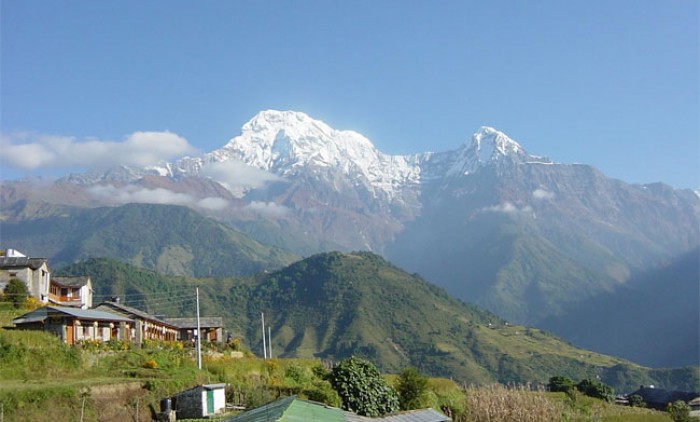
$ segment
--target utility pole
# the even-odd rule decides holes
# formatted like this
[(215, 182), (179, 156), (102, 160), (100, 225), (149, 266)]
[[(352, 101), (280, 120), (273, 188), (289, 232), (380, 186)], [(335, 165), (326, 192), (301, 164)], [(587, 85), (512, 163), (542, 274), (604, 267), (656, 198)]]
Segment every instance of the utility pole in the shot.
[(201, 332), (200, 319), (199, 298), (198, 287), (196, 287), (196, 312), (197, 334), (197, 365), (198, 369), (202, 370), (201, 349)]
[(265, 328), (264, 313), (261, 313), (262, 327), (262, 335), (263, 345), (264, 359), (267, 359), (267, 354), (266, 337)]
[(271, 332), (271, 328), (272, 327), (268, 326), (268, 346), (269, 352), (268, 354), (270, 359), (272, 359), (272, 349)]

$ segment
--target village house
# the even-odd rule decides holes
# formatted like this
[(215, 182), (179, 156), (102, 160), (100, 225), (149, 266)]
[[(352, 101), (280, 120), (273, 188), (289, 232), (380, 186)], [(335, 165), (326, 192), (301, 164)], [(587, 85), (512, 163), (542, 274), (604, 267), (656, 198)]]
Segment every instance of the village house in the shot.
[(684, 392), (667, 390), (650, 386), (645, 386), (641, 385), (639, 389), (629, 394), (628, 398), (634, 395), (641, 397), (647, 407), (654, 409), (665, 411), (668, 405), (677, 401), (682, 401), (689, 405), (691, 411), (697, 413), (700, 409), (700, 393), (696, 392)]
[[(199, 325), (202, 332), (201, 341), (217, 342), (220, 343), (225, 341), (224, 337), (223, 322), (223, 317), (200, 317)], [(167, 317), (163, 320), (174, 325), (178, 328), (178, 340), (183, 341), (193, 341), (196, 339), (197, 327), (197, 318), (175, 318)]]
[(117, 314), (134, 321), (130, 338), (139, 345), (145, 340), (156, 340), (173, 341), (177, 340), (178, 332), (178, 328), (174, 325), (148, 313), (132, 307), (121, 304), (117, 298), (113, 301), (109, 301), (100, 303), (93, 309)]
[(117, 315), (107, 312), (95, 310), (88, 310), (70, 307), (44, 306), (13, 319), (13, 323), (17, 329), (45, 331), (57, 335), (63, 342), (72, 345), (82, 340), (95, 340), (99, 341), (120, 340), (130, 340), (132, 320), (123, 316)]
[(13, 249), (0, 250), (0, 292), (4, 289), (10, 279), (16, 278), (24, 282), (30, 295), (43, 303), (47, 303), (49, 298), (50, 272), (47, 259), (43, 258), (30, 258), (19, 252)]
[(92, 307), (93, 288), (91, 280), (89, 276), (66, 277), (57, 277), (53, 276), (50, 280), (49, 302), (55, 304), (63, 306), (76, 307), (82, 309), (88, 309)]

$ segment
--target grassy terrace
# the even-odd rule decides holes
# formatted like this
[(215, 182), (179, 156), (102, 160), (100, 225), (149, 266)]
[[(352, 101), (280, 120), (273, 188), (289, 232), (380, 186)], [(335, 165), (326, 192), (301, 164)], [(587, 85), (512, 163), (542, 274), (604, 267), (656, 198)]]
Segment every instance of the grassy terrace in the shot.
[[(292, 394), (338, 406), (339, 398), (324, 378), (325, 369), (317, 359), (288, 359), (262, 360), (245, 354), (241, 357), (232, 357), (228, 350), (222, 353), (211, 350), (205, 357), (203, 370), (196, 370), (192, 350), (181, 347), (176, 343), (153, 343), (141, 349), (113, 350), (103, 346), (69, 347), (47, 333), (0, 330), (0, 402), (6, 420), (17, 421), (50, 420), (57, 422), (81, 420), (90, 421), (115, 421), (132, 420), (151, 421), (150, 405), (157, 408), (160, 398), (202, 382), (224, 382), (229, 384), (226, 400), (253, 407), (269, 402), (280, 396)], [(423, 404), (451, 413), (454, 421), (632, 421), (647, 422), (672, 420), (665, 414), (644, 409), (621, 407), (578, 395), (573, 398), (560, 393), (548, 393), (509, 389), (499, 386), (470, 387), (465, 390), (449, 379), (432, 378), (429, 382)], [(395, 376), (387, 375), (388, 381), (393, 382)]]

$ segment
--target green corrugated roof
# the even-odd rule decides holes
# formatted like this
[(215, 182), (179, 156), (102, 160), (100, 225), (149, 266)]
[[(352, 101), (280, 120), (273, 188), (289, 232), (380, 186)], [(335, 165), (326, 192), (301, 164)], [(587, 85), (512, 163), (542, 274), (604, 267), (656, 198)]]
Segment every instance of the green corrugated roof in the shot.
[(361, 416), (319, 403), (297, 399), (296, 396), (289, 396), (276, 401), (225, 420), (225, 422), (376, 422), (440, 422), (451, 421), (448, 417), (441, 413), (432, 409), (424, 409), (404, 412), (379, 418), (372, 418)]
[(279, 420), (281, 422), (299, 422), (312, 421), (345, 422), (344, 413), (343, 411), (337, 408), (330, 407), (297, 399), (292, 402)]
[(337, 422), (345, 422), (344, 413), (341, 409), (326, 406), (322, 404), (310, 402), (298, 399), (294, 396), (283, 398), (258, 408), (248, 411), (225, 421), (230, 422)]

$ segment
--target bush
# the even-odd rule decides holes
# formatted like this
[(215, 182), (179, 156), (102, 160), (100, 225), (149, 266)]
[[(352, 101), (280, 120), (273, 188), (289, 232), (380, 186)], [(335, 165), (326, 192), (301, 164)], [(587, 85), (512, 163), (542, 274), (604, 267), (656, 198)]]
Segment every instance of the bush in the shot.
[(3, 291), (3, 297), (4, 301), (12, 303), (15, 308), (19, 308), (23, 307), (29, 296), (29, 293), (26, 284), (22, 281), (16, 278), (11, 278), (8, 282)]
[(632, 407), (646, 407), (646, 404), (641, 396), (634, 394), (636, 395), (631, 395), (629, 398), (629, 405)]
[(340, 397), (343, 409), (365, 416), (376, 417), (399, 410), (399, 400), (396, 391), (383, 379), (375, 366), (371, 362), (358, 358), (352, 357), (342, 361), (333, 367), (330, 377), (331, 384)]
[(567, 377), (563, 376), (554, 376), (549, 379), (548, 388), (549, 392), (569, 392), (576, 386), (573, 380)]
[(687, 422), (691, 421), (690, 414), (690, 407), (684, 402), (680, 400), (668, 404), (667, 410), (674, 422)]
[(614, 390), (609, 386), (598, 381), (589, 379), (584, 379), (576, 385), (576, 389), (585, 395), (590, 397), (602, 399), (611, 402), (614, 400)]
[(403, 410), (410, 410), (424, 407), (426, 399), (425, 396), (427, 389), (428, 379), (420, 374), (416, 368), (408, 367), (403, 370), (397, 379), (395, 388), (399, 395), (400, 408)]

